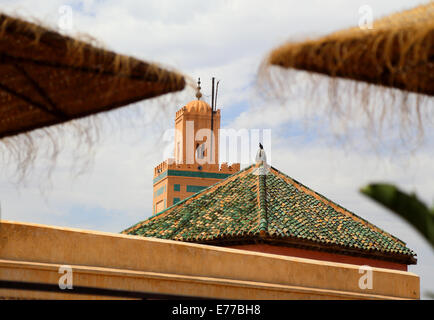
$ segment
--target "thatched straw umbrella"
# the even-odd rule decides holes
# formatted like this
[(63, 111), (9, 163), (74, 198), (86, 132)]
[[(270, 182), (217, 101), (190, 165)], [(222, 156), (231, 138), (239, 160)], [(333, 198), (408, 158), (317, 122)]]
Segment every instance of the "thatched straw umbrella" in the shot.
[[(125, 105), (184, 89), (189, 79), (180, 73), (168, 70), (154, 63), (149, 63), (103, 49), (94, 41), (90, 42), (68, 37), (48, 28), (0, 13), (0, 162), (0, 169), (5, 168), (5, 163), (14, 166), (20, 180), (24, 177), (39, 156), (46, 158), (50, 164), (46, 171), (51, 173), (59, 153), (65, 145), (75, 143), (69, 147), (78, 150), (84, 147), (84, 164), (88, 163), (94, 152), (93, 146), (97, 140), (104, 123), (116, 124), (121, 119), (105, 112)], [(80, 162), (79, 152), (75, 152), (76, 159), (73, 159), (73, 167)], [(170, 95), (169, 100), (174, 100)]]
[(39, 128), (61, 123), (119, 107), (131, 103), (170, 92), (181, 90), (185, 87), (185, 78), (180, 74), (168, 71), (158, 66), (102, 49), (82, 41), (65, 36), (41, 26), (2, 14), (0, 15), (0, 139)]
[[(391, 118), (397, 115), (401, 117), (402, 123), (411, 128), (407, 133), (415, 131), (413, 125), (416, 121), (421, 129), (424, 121), (430, 121), (428, 117), (420, 113), (425, 110), (432, 113), (432, 97), (434, 93), (434, 2), (373, 21), (372, 29), (356, 27), (336, 32), (318, 39), (312, 39), (300, 42), (287, 42), (269, 53), (263, 64), (259, 79), (263, 87), (268, 89), (274, 97), (287, 99), (289, 91), (300, 83), (294, 80), (298, 70), (308, 71), (312, 79), (318, 80), (320, 75), (329, 76), (328, 89), (331, 110), (340, 115), (349, 112), (349, 105), (356, 101), (356, 109), (365, 108), (366, 114), (378, 112), (382, 114), (380, 121), (384, 120), (386, 111), (390, 111)], [(304, 85), (310, 90), (306, 91), (306, 101), (319, 94), (317, 87), (318, 81), (303, 81)], [(347, 79), (356, 81), (337, 81), (337, 79)], [(422, 110), (421, 106), (429, 105), (427, 109)], [(374, 111), (370, 110), (374, 104)]]
[(374, 21), (372, 30), (356, 27), (334, 33), (318, 39), (295, 43), (287, 43), (272, 51), (268, 58), (268, 63), (272, 65), (315, 72), (328, 75), (363, 81), (429, 95), (434, 95), (434, 2)]

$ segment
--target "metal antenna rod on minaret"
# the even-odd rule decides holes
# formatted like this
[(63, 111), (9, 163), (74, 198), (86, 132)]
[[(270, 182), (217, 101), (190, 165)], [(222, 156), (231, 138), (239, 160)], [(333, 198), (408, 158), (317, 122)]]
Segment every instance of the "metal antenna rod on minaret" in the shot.
[(215, 104), (214, 102), (215, 109), (217, 109), (217, 102), (218, 92), (218, 88), (220, 80), (218, 80), (216, 86), (215, 100)]
[(214, 106), (214, 91), (215, 79), (216, 78), (212, 77), (212, 90), (211, 113), (211, 125), (210, 150), (210, 154), (209, 161), (213, 161), (212, 160), (213, 151), (212, 153), (213, 148), (213, 139), (214, 135), (213, 130), (213, 124)]
[(214, 93), (215, 83), (215, 79), (216, 78), (212, 77), (212, 90), (211, 105), (213, 112), (214, 110)]

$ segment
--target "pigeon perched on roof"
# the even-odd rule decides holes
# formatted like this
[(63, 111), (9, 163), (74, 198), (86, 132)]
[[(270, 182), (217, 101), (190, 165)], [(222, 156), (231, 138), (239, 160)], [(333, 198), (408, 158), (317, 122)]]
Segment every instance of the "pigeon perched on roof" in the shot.
[(261, 143), (259, 143), (259, 148), (255, 159), (256, 163), (260, 163), (261, 162), (266, 163), (266, 156), (265, 152)]

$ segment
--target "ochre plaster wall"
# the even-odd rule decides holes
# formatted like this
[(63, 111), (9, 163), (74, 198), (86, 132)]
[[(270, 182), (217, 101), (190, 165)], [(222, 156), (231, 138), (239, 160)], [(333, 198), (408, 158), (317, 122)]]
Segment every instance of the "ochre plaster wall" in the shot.
[[(0, 225), (0, 280), (39, 282), (57, 284), (59, 279), (58, 268), (62, 265), (72, 265), (75, 285), (124, 290), (134, 290), (154, 293), (234, 299), (376, 299), (419, 298), (419, 276), (408, 272), (373, 267), (372, 279), (373, 283), (372, 289), (360, 289), (359, 284), (360, 275), (358, 266), (346, 264), (283, 256), (226, 248), (141, 237), (32, 224), (3, 221)], [(0, 289), (0, 297), (31, 298), (77, 298), (77, 296), (43, 292), (35, 292)]]
[(245, 245), (227, 246), (231, 248), (252, 251), (266, 253), (276, 254), (294, 257), (298, 257), (318, 260), (360, 265), (367, 265), (373, 267), (394, 269), (396, 270), (407, 271), (407, 265), (383, 260), (360, 257), (356, 257), (347, 255), (310, 250), (265, 244), (249, 244)]

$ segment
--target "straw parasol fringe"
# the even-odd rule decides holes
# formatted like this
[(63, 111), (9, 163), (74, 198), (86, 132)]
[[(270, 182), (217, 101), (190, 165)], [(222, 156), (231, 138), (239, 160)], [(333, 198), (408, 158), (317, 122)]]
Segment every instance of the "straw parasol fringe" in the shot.
[[(390, 115), (400, 118), (400, 135), (412, 145), (415, 137), (422, 138), (425, 127), (432, 125), (432, 97), (434, 93), (434, 1), (416, 8), (389, 16), (375, 21), (372, 30), (357, 27), (337, 32), (321, 38), (299, 42), (289, 42), (272, 51), (263, 62), (258, 73), (258, 85), (267, 98), (277, 98), (283, 103), (302, 86), (307, 100), (319, 101), (324, 99), (324, 91), (318, 92), (317, 87), (318, 83), (328, 82), (327, 93), (330, 111), (337, 114), (331, 117), (350, 119), (354, 114), (351, 110), (363, 108), (373, 127), (381, 128)], [(292, 70), (303, 70), (309, 72), (302, 83), (297, 83), (295, 79), (300, 80)], [(327, 80), (318, 74), (330, 76)], [(349, 79), (344, 81), (335, 79)], [(372, 126), (366, 130), (372, 130)]]
[[(102, 128), (107, 125), (116, 126), (124, 113), (124, 121), (131, 116), (142, 116), (146, 111), (131, 113), (131, 107), (122, 113), (116, 112), (114, 116), (106, 112), (115, 108), (186, 88), (190, 89), (194, 88), (194, 82), (180, 73), (155, 63), (148, 63), (103, 49), (97, 42), (89, 37), (72, 38), (61, 34), (49, 28), (0, 13), (0, 71), (2, 75), (0, 79), (0, 159), (3, 163), (0, 169), (5, 169), (6, 165), (12, 165), (18, 181), (22, 181), (28, 174), (38, 158), (48, 160), (47, 177), (54, 167), (58, 156), (67, 141), (67, 137), (71, 138), (76, 145), (87, 150), (86, 154), (82, 157), (82, 163), (89, 163)], [(164, 113), (167, 105), (177, 102), (177, 95), (169, 95), (146, 103), (146, 107), (158, 104)]]
[(272, 51), (268, 58), (268, 63), (286, 68), (292, 68), (322, 73), (334, 77), (342, 77), (429, 95), (434, 95), (434, 2), (375, 21), (372, 30), (357, 27), (337, 32), (319, 39), (296, 43), (290, 42)]
[(83, 41), (71, 38), (22, 20), (0, 14), (0, 70), (3, 76), (0, 85), (2, 91), (0, 115), (1, 115), (0, 138), (36, 128), (59, 123), (72, 119), (83, 117), (97, 112), (109, 110), (123, 105), (162, 94), (183, 89), (185, 85), (185, 77), (176, 72), (171, 72), (155, 64), (143, 62), (134, 58), (121, 55), (91, 45)]
[[(169, 112), (175, 106), (180, 106), (186, 100), (186, 96), (190, 97), (194, 95), (194, 85), (188, 81), (187, 89), (179, 93), (166, 95), (132, 104), (126, 107), (113, 111), (96, 114), (86, 117), (69, 121), (61, 124), (42, 128), (16, 135), (0, 139), (0, 175), (19, 186), (24, 186), (31, 181), (37, 181), (42, 192), (51, 188), (51, 177), (54, 170), (60, 167), (58, 161), (60, 156), (69, 156), (67, 166), (61, 168), (69, 170), (72, 177), (78, 176), (91, 170), (99, 145), (105, 141), (118, 137), (124, 133), (126, 128), (133, 126), (138, 127), (137, 131), (142, 132), (142, 128), (150, 127), (155, 128), (155, 132), (161, 132), (161, 135), (153, 138), (153, 148), (156, 149), (161, 146), (164, 130), (168, 121), (173, 120), (173, 112)], [(149, 139), (144, 135), (143, 140)]]

